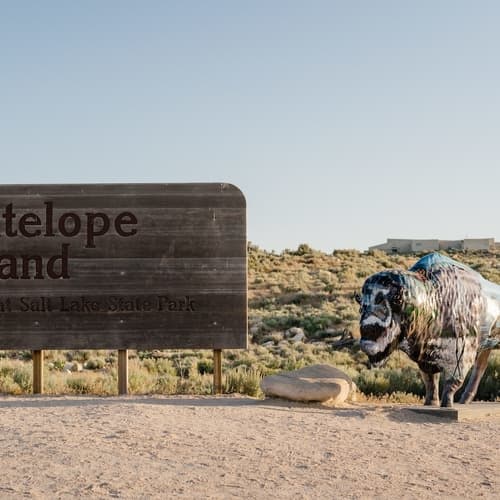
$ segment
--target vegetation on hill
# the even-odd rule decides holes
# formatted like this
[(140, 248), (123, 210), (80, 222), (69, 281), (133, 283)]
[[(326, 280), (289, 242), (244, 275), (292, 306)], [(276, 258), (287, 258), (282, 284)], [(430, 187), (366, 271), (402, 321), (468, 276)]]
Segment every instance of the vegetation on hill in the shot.
[[(363, 282), (369, 275), (387, 269), (407, 269), (420, 257), (415, 255), (389, 255), (380, 251), (360, 252), (356, 250), (338, 250), (329, 255), (312, 249), (307, 245), (302, 243), (295, 251), (287, 250), (280, 254), (270, 253), (249, 245), (249, 323), (251, 332), (263, 332), (275, 329), (284, 329), (294, 326), (302, 326), (310, 336), (315, 337), (327, 330), (343, 331), (348, 330), (356, 336), (358, 331), (358, 306), (353, 299), (353, 294), (361, 289)], [(500, 260), (498, 254), (472, 253), (448, 253), (447, 255), (468, 265), (493, 282), (500, 283)], [(252, 339), (259, 340), (258, 336), (254, 334)], [(263, 325), (258, 330), (255, 325)]]
[[(420, 256), (410, 255), (389, 255), (381, 251), (361, 252), (354, 250), (337, 250), (330, 254), (314, 250), (304, 243), (295, 250), (286, 250), (281, 253), (267, 252), (250, 243), (248, 255), (249, 307), (249, 349), (245, 351), (224, 351), (224, 391), (260, 396), (259, 382), (262, 376), (282, 370), (290, 370), (316, 363), (330, 363), (346, 371), (355, 380), (362, 397), (376, 396), (393, 401), (416, 401), (423, 396), (424, 390), (416, 365), (401, 353), (394, 353), (385, 368), (369, 371), (366, 357), (350, 339), (359, 337), (358, 307), (353, 297), (354, 292), (359, 291), (366, 277), (383, 269), (408, 269)], [(206, 351), (151, 351), (132, 353), (129, 382), (131, 393), (187, 393), (208, 394), (212, 392), (213, 353)], [(48, 351), (45, 388), (47, 393), (83, 393), (116, 394), (117, 376), (116, 352), (100, 351)], [(25, 393), (31, 390), (30, 352), (0, 352), (0, 392)], [(471, 267), (493, 282), (500, 283), (500, 257), (493, 253), (460, 253), (447, 254)], [(478, 393), (479, 399), (494, 400), (500, 397), (500, 352), (494, 352)]]

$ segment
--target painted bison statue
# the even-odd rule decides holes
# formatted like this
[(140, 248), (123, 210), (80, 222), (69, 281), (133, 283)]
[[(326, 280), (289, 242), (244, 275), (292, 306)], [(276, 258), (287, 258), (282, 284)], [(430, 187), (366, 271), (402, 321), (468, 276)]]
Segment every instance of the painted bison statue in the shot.
[(455, 392), (461, 387), (469, 370), (473, 366), (471, 375), (460, 402), (465, 403), (472, 401), (487, 365), (490, 351), (500, 345), (500, 286), (483, 278), (480, 274), (463, 264), (437, 253), (433, 253), (423, 257), (408, 271), (389, 270), (377, 273), (367, 278), (357, 299), (360, 305), (361, 348), (368, 356), (371, 366), (381, 366), (393, 351), (399, 348), (418, 364), (426, 388), (425, 405), (439, 405), (439, 377), (442, 372), (445, 380), (441, 402), (442, 407), (452, 407)]

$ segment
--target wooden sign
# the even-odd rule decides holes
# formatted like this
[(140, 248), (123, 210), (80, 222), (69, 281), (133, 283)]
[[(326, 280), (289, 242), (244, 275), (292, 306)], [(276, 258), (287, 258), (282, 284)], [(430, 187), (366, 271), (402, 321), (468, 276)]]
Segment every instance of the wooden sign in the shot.
[(246, 206), (242, 193), (231, 184), (111, 184), (107, 185), (0, 185), (0, 349), (135, 349), (174, 348), (221, 349), (247, 347)]

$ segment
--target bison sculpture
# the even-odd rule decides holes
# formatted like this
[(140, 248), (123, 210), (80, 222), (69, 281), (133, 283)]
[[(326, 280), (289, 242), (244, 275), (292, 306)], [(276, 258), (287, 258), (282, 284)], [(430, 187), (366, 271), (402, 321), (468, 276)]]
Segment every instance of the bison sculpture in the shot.
[[(500, 286), (485, 279), (470, 267), (438, 253), (433, 253), (423, 257), (407, 271), (390, 270), (377, 273), (367, 278), (363, 286), (361, 296), (356, 296), (360, 306), (360, 347), (368, 356), (371, 366), (381, 366), (392, 352), (399, 348), (418, 364), (426, 388), (425, 405), (453, 406), (455, 392), (461, 387), (470, 368), (474, 368), (459, 403), (468, 403), (473, 400), (487, 365), (490, 351), (500, 345)], [(442, 372), (444, 377), (443, 395), (439, 401), (439, 377)]]

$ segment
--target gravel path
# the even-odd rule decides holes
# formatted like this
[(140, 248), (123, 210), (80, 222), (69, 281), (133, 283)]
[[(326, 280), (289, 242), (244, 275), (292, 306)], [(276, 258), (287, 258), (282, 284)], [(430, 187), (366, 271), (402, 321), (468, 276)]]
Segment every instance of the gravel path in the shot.
[(451, 423), (396, 407), (358, 405), (337, 409), (317, 405), (293, 404), (275, 400), (262, 401), (243, 397), (165, 397), (132, 396), (123, 398), (71, 397), (0, 397), (0, 459), (3, 475), (0, 485), (0, 498), (131, 498), (325, 498), (498, 498), (500, 490), (500, 418), (476, 422)]

